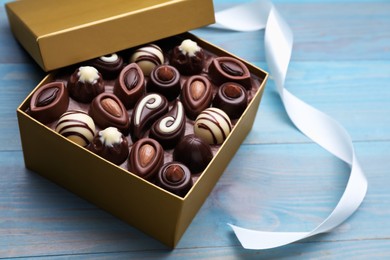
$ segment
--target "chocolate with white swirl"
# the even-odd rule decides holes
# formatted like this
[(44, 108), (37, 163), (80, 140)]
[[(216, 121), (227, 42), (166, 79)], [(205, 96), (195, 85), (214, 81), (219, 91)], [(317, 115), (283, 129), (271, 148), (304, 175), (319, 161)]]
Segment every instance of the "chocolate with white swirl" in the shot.
[(182, 104), (180, 101), (176, 101), (172, 109), (165, 115), (156, 121), (153, 125), (150, 132), (149, 137), (150, 137), (156, 140), (166, 149), (170, 149), (174, 147), (179, 141), (183, 137), (185, 130), (186, 119), (184, 109)]
[(132, 140), (134, 141), (138, 140), (143, 137), (148, 129), (152, 124), (156, 120), (166, 113), (167, 113), (168, 109), (168, 103), (167, 99), (163, 96), (159, 94), (155, 93), (150, 93), (139, 100), (135, 106), (132, 114), (131, 123), (131, 128), (130, 126)]
[(248, 90), (252, 88), (251, 80), (251, 76), (249, 71), (245, 64), (238, 60), (232, 57), (219, 57), (214, 59), (209, 66), (208, 71), (209, 75), (211, 79), (216, 85), (220, 85), (226, 82), (235, 82), (240, 84), (244, 86)]
[(90, 116), (85, 113), (81, 111), (75, 110), (70, 110), (62, 115), (59, 120), (55, 128), (55, 131), (72, 141), (79, 145), (84, 147), (88, 145), (92, 140), (94, 136), (95, 132), (95, 125), (93, 120)]
[(207, 143), (212, 144), (221, 144), (227, 137), (232, 129), (232, 125), (229, 117), (223, 110), (216, 108), (212, 107), (203, 111), (197, 118), (194, 124), (194, 134), (199, 137), (206, 141)]
[(121, 72), (114, 85), (113, 93), (121, 100), (126, 108), (129, 109), (133, 108), (135, 104), (144, 93), (145, 91), (145, 82), (143, 73), (139, 66), (135, 63), (131, 63), (124, 68)]
[(104, 79), (115, 79), (118, 75), (122, 69), (124, 64), (123, 61), (122, 57), (115, 53), (105, 55), (91, 60), (86, 62), (89, 66), (92, 66), (96, 68), (102, 75)]
[(136, 50), (135, 51), (130, 58), (130, 63), (137, 63), (143, 72), (145, 76), (149, 76), (151, 72), (155, 67), (164, 63), (164, 56), (162, 51), (160, 47), (154, 44), (148, 44)]

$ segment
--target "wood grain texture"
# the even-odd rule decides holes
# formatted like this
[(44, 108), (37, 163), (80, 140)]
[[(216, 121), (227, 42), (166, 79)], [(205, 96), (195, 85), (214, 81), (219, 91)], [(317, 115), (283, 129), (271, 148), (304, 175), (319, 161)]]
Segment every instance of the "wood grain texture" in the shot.
[[(390, 259), (390, 194), (388, 186), (390, 182), (390, 33), (390, 5), (389, 1), (345, 0), (341, 2), (329, 0), (276, 0), (275, 4), (294, 30), (295, 43), (286, 87), (300, 98), (338, 120), (348, 130), (355, 144), (356, 152), (369, 181), (368, 194), (359, 211), (330, 233), (319, 235), (295, 244), (273, 250), (255, 251), (243, 249), (226, 223), (231, 223), (250, 228), (278, 231), (308, 231), (320, 223), (335, 206), (343, 191), (348, 178), (348, 167), (314, 144), (292, 126), (283, 109), (272, 80), (268, 84), (253, 129), (189, 227), (175, 250), (168, 249), (160, 243), (91, 204), (34, 173), (24, 167), (15, 109), (45, 75), (13, 38), (10, 32), (4, 9), (5, 0), (0, 1), (0, 258), (87, 259), (334, 259)], [(263, 32), (242, 33), (211, 29), (197, 29), (194, 33), (267, 70), (264, 55)], [(249, 1), (236, 0), (214, 2), (216, 10)]]

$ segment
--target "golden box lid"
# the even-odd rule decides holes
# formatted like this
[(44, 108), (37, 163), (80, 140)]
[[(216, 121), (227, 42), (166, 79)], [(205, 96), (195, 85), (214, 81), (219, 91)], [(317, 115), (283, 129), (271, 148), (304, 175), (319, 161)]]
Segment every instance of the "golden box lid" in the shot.
[(31, 1), (23, 0), (5, 4), (11, 28), (15, 36), (41, 67), (46, 71), (52, 70), (100, 56), (132, 47), (214, 23), (214, 12), (212, 0), (114, 0), (110, 1), (100, 0), (81, 1), (77, 0), (37, 0)]

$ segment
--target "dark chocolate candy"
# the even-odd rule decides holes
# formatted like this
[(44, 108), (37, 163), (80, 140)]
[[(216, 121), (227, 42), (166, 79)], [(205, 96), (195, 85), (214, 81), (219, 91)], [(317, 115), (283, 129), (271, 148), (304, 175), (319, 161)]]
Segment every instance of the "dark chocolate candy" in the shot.
[(131, 123), (131, 136), (133, 141), (136, 141), (144, 136), (149, 127), (153, 124), (153, 122), (168, 112), (168, 103), (167, 99), (163, 96), (159, 94), (155, 93), (150, 93), (145, 96), (139, 100), (135, 106), (132, 114)]
[(156, 140), (149, 138), (143, 138), (134, 143), (131, 149), (128, 162), (128, 167), (130, 171), (144, 179), (150, 180), (154, 179), (154, 178), (163, 164), (164, 160), (164, 151), (162, 147)]
[(200, 138), (192, 134), (190, 135), (184, 136), (174, 149), (173, 156), (173, 160), (181, 162), (189, 168), (192, 173), (198, 173), (204, 170), (207, 166), (213, 157), (212, 151), (211, 150), (210, 145)]
[(113, 53), (111, 54), (105, 55), (98, 58), (96, 58), (86, 62), (89, 66), (95, 67), (102, 75), (104, 79), (115, 79), (118, 75), (122, 69), (124, 64), (123, 61), (122, 57), (116, 54), (117, 53)]
[(82, 66), (75, 70), (75, 71), (70, 77), (67, 84), (68, 91), (70, 96), (77, 101), (84, 103), (88, 103), (92, 101), (97, 95), (101, 93), (105, 90), (103, 78), (96, 68), (89, 66)]
[(169, 65), (161, 65), (155, 67), (153, 71), (151, 72), (149, 80), (147, 86), (149, 92), (155, 92), (159, 93), (163, 95), (170, 101), (176, 98), (180, 93), (181, 88), (180, 79), (180, 74), (177, 69)]
[(124, 68), (123, 69), (120, 74), (114, 85), (113, 93), (121, 100), (127, 109), (133, 108), (136, 103), (145, 92), (145, 85), (144, 76), (142, 71), (139, 66), (135, 63), (131, 63)]
[(232, 57), (219, 57), (212, 60), (211, 64), (209, 65), (208, 72), (211, 79), (216, 85), (220, 85), (226, 82), (234, 82), (238, 83), (242, 85), (249, 90), (252, 86), (250, 73), (248, 69), (245, 64), (238, 60)]
[(115, 164), (119, 165), (124, 162), (127, 158), (129, 154), (129, 149), (128, 142), (126, 138), (117, 128), (113, 127), (109, 127), (105, 129), (98, 132), (93, 139), (89, 146), (89, 150), (98, 155), (110, 161)]
[(168, 162), (162, 166), (158, 173), (157, 180), (157, 184), (162, 188), (175, 194), (179, 196), (184, 197), (192, 186), (193, 184), (190, 171), (187, 166), (179, 162)]
[(129, 132), (130, 120), (126, 109), (117, 96), (113, 94), (109, 93), (102, 93), (95, 98), (91, 103), (89, 110), (89, 114), (94, 120), (97, 125), (101, 128), (106, 128), (112, 126), (118, 128), (123, 134), (127, 135)]
[(180, 101), (176, 101), (172, 109), (165, 115), (156, 121), (152, 126), (149, 136), (150, 137), (156, 140), (166, 149), (170, 149), (174, 147), (184, 135), (185, 129), (186, 120), (185, 113), (182, 103)]
[(69, 98), (68, 91), (63, 82), (53, 82), (44, 85), (37, 90), (32, 96), (30, 101), (29, 112), (31, 116), (43, 123), (50, 123), (54, 121), (60, 117), (67, 110), (69, 102)]
[(248, 102), (248, 96), (246, 91), (244, 87), (238, 83), (230, 82), (222, 84), (218, 90), (216, 95), (213, 101), (213, 106), (219, 108), (225, 112), (231, 119), (236, 119), (240, 117), (247, 106)]
[(193, 120), (205, 109), (209, 107), (212, 101), (212, 90), (210, 82), (206, 77), (198, 75), (192, 76), (188, 78), (183, 87), (180, 98), (182, 102), (186, 112), (186, 114), (189, 118)]
[(175, 67), (179, 70), (181, 74), (186, 75), (193, 75), (201, 73), (203, 69), (204, 59), (204, 52), (202, 48), (195, 42), (191, 40), (187, 39), (182, 42), (180, 45), (173, 48), (170, 60), (170, 64)]

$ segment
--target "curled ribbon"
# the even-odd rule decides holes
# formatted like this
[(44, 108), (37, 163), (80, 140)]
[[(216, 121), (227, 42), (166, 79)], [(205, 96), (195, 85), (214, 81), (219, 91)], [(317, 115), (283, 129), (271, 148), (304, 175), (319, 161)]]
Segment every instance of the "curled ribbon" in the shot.
[[(293, 41), (292, 31), (271, 2), (259, 0), (221, 11), (216, 13), (217, 27), (240, 31), (252, 31), (265, 29), (265, 49), (266, 59), (282, 102), (290, 119), (301, 132), (335, 156), (347, 163), (351, 169), (350, 176), (344, 192), (336, 207), (324, 221), (311, 231), (307, 232), (272, 232), (251, 230), (229, 224), (244, 248), (249, 249), (269, 249), (285, 245), (322, 233), (329, 231), (343, 222), (355, 212), (364, 199), (367, 189), (367, 180), (356, 157), (351, 138), (344, 128), (332, 118), (303, 102), (284, 88), (284, 84), (292, 51)], [(231, 17), (240, 17), (240, 20), (231, 19)]]

